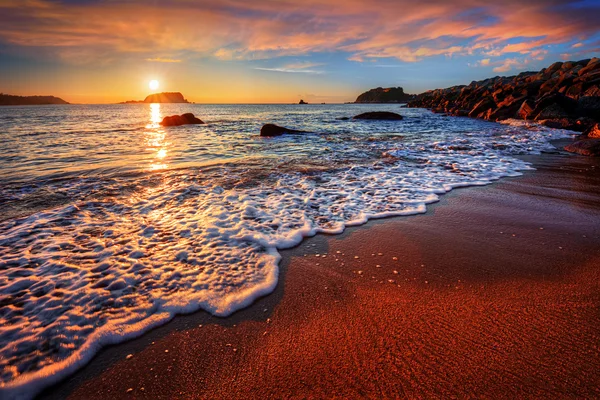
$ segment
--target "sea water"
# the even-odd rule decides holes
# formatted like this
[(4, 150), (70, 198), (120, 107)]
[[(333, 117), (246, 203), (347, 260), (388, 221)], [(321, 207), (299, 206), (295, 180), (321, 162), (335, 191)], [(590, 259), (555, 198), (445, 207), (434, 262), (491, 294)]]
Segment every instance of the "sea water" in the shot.
[[(515, 156), (553, 149), (548, 140), (569, 136), (567, 132), (512, 121), (502, 124), (434, 114), (424, 109), (402, 109), (397, 105), (247, 105), (135, 104), (131, 105), (80, 105), (0, 108), (0, 396), (4, 398), (28, 398), (85, 364), (101, 347), (135, 337), (179, 314), (202, 310), (224, 317), (252, 303), (255, 298), (270, 293), (277, 283), (279, 250), (299, 245), (303, 238), (322, 232), (341, 233), (347, 226), (365, 223), (368, 219), (421, 213), (442, 194), (459, 186), (484, 185), (502, 177), (515, 176), (532, 167)], [(164, 128), (158, 124), (164, 116), (192, 112), (207, 124)], [(341, 120), (366, 111), (394, 111), (404, 116), (403, 121), (375, 121)], [(309, 132), (267, 139), (259, 136), (260, 127), (267, 122)]]

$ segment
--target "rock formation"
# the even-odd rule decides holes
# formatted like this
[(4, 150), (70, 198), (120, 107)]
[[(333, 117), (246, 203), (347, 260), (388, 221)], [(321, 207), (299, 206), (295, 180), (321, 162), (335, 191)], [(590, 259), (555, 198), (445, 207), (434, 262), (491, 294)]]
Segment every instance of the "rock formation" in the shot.
[(164, 92), (160, 93), (157, 93), (149, 95), (143, 100), (140, 101), (132, 100), (121, 103), (119, 104), (125, 104), (148, 103), (189, 103), (180, 92)]
[(165, 126), (177, 126), (191, 124), (204, 124), (204, 122), (196, 117), (191, 113), (186, 113), (181, 115), (176, 115), (164, 117), (160, 125)]
[(69, 103), (60, 98), (52, 96), (19, 96), (11, 95), (0, 93), (0, 105), (40, 105), (63, 104), (69, 104)]
[(300, 105), (305, 105), (309, 103), (305, 102), (302, 98), (299, 102)]
[(409, 103), (409, 107), (425, 107), (437, 112), (496, 121), (512, 118), (536, 121), (549, 127), (569, 129), (582, 132), (600, 120), (600, 59), (595, 58), (574, 62), (558, 62), (538, 72), (524, 72), (518, 75), (509, 77), (496, 77), (459, 86), (429, 91), (419, 95)]
[(401, 120), (404, 118), (400, 115), (395, 113), (389, 112), (380, 111), (378, 112), (369, 112), (363, 113), (353, 117), (353, 119), (364, 120)]
[(413, 95), (404, 93), (403, 87), (397, 87), (385, 88), (377, 87), (379, 88), (372, 89), (358, 96), (355, 103), (405, 103), (414, 99), (417, 96)]
[(287, 133), (307, 133), (304, 131), (291, 129), (283, 127), (273, 124), (265, 124), (261, 129), (260, 136), (267, 137), (273, 137), (280, 136)]

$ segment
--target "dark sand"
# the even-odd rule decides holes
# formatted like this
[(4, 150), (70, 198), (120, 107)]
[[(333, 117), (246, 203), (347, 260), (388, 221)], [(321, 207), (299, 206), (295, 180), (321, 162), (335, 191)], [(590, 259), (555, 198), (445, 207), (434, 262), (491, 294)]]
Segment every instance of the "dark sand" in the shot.
[(539, 170), (485, 187), (454, 190), (423, 215), (373, 221), (337, 236), (320, 235), (283, 254), (280, 281), (275, 293), (224, 320), (202, 312), (175, 318), (172, 322), (133, 341), (103, 350), (88, 366), (63, 383), (44, 392), (46, 398), (99, 399), (141, 398), (156, 399), (197, 398), (223, 399), (288, 398), (467, 398), (555, 398), (573, 397), (600, 398), (600, 160), (557, 154), (529, 158)]

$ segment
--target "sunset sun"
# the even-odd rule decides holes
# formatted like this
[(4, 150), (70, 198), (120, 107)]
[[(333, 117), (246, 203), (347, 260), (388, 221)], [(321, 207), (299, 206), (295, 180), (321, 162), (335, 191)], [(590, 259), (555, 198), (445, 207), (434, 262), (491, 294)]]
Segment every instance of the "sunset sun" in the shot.
[(159, 82), (156, 80), (151, 80), (149, 83), (149, 88), (152, 90), (157, 90), (159, 87)]

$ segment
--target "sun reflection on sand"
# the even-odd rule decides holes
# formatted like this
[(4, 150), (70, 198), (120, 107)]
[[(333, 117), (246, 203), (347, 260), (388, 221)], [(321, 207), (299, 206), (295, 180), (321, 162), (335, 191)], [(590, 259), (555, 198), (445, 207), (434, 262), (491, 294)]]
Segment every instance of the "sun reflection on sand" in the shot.
[(147, 130), (147, 136), (146, 143), (150, 152), (156, 152), (149, 168), (152, 171), (168, 169), (168, 163), (164, 162), (167, 155), (167, 147), (170, 143), (166, 141), (166, 133), (160, 124), (162, 117), (159, 103), (152, 103), (150, 106), (150, 123), (146, 125)]

